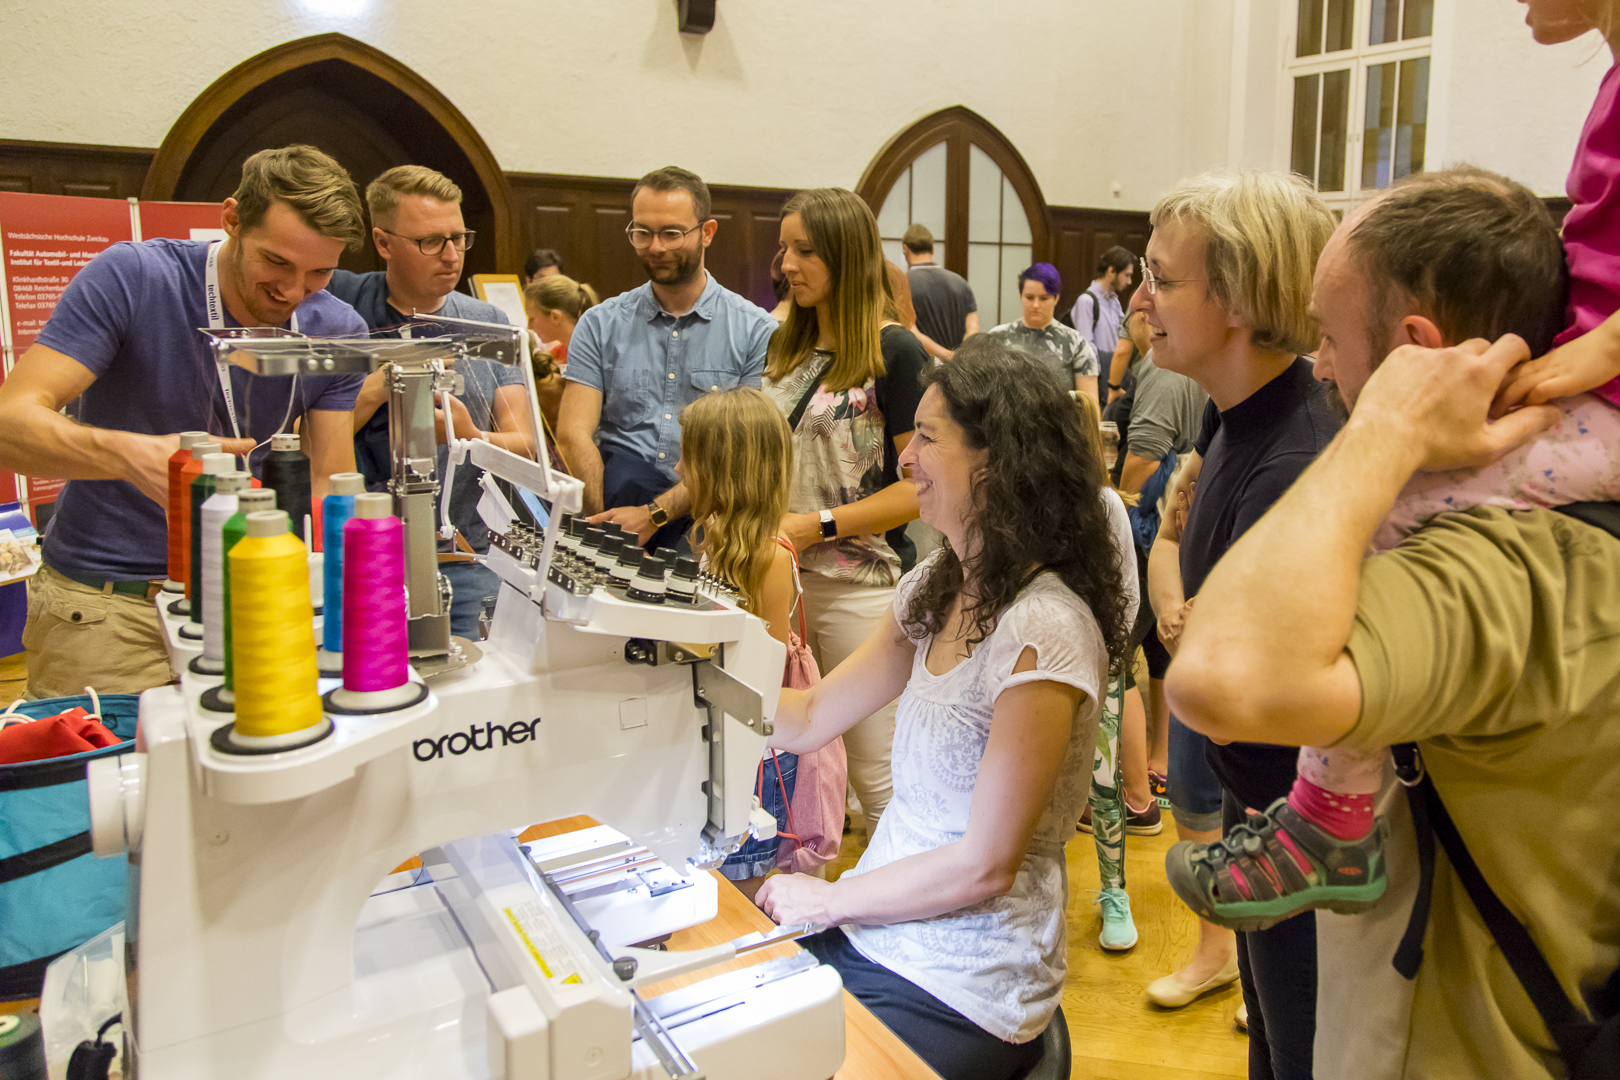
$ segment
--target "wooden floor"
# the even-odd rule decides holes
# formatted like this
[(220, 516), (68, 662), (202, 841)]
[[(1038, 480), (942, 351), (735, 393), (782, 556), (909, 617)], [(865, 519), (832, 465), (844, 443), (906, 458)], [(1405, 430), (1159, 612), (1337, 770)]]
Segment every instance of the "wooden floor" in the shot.
[(10, 657), (0, 658), (0, 712), (4, 711), (11, 703), (23, 696), (26, 686), (26, 671), (25, 654), (19, 653)]
[[(1096, 942), (1101, 920), (1094, 902), (1099, 879), (1092, 836), (1080, 833), (1067, 848), (1070, 897), (1068, 912), (1069, 967), (1063, 1006), (1071, 1037), (1074, 1080), (1207, 1080), (1247, 1077), (1247, 1039), (1232, 1023), (1241, 998), (1236, 984), (1207, 995), (1181, 1010), (1162, 1010), (1148, 1003), (1143, 990), (1155, 979), (1175, 969), (1189, 954), (1196, 935), (1196, 919), (1170, 891), (1163, 869), (1164, 854), (1176, 839), (1167, 813), (1164, 832), (1155, 837), (1127, 837), (1126, 876), (1140, 942), (1126, 953), (1105, 953)], [(828, 874), (831, 878), (854, 865), (865, 845), (859, 827), (844, 838), (843, 850)]]

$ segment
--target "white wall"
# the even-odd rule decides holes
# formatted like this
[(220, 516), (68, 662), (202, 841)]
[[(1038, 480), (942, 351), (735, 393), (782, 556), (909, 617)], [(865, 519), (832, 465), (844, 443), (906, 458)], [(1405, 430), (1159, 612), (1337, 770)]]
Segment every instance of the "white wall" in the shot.
[(1450, 0), (1454, 9), (1449, 34), (1437, 24), (1437, 45), (1447, 43), (1446, 72), (1437, 46), (1435, 79), (1437, 95), (1445, 92), (1445, 122), (1438, 147), (1431, 139), (1431, 160), (1448, 164), (1466, 162), (1507, 174), (1544, 195), (1562, 194), (1578, 137), (1601, 80), (1613, 61), (1609, 50), (1594, 32), (1576, 41), (1554, 46), (1536, 45), (1524, 20), (1525, 6), (1515, 0)]
[(8, 61), (0, 71), (0, 138), (156, 147), (189, 102), (223, 72), (267, 47), (335, 29), (389, 52), (436, 86), (473, 122), (506, 170), (623, 176), (673, 161), (695, 169), (712, 182), (786, 187), (854, 184), (883, 145), (915, 120), (945, 106), (964, 104), (997, 125), (1026, 156), (1049, 203), (1142, 209), (1181, 174), (1219, 164), (1225, 155), (1231, 0), (1158, 0), (1145, 4), (1100, 0), (814, 0), (720, 0), (718, 25), (704, 38), (677, 34), (674, 0), (499, 0), (461, 5), (415, 0), (158, 0), (145, 4), (62, 0), (51, 4), (13, 4), (5, 17)]

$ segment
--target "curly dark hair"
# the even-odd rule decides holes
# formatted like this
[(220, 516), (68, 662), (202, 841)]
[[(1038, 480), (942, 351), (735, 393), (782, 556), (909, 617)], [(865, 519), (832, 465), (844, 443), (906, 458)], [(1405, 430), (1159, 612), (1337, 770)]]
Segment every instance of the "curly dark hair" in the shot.
[(1106, 474), (1082, 431), (1078, 409), (1053, 376), (1036, 361), (982, 334), (967, 339), (948, 363), (935, 366), (923, 375), (924, 386), (939, 390), (950, 418), (962, 428), (967, 447), (987, 450), (986, 465), (973, 480), (968, 524), (969, 546), (978, 552), (965, 566), (947, 540), (914, 592), (902, 623), (913, 638), (942, 632), (949, 609), (969, 576), (975, 583), (974, 598), (965, 611), (972, 624), (969, 645), (984, 641), (1020, 591), (1044, 571), (1052, 571), (1091, 608), (1108, 651), (1111, 670), (1117, 670), (1128, 654), (1131, 624), (1113, 529), (1103, 502), (1101, 478)]

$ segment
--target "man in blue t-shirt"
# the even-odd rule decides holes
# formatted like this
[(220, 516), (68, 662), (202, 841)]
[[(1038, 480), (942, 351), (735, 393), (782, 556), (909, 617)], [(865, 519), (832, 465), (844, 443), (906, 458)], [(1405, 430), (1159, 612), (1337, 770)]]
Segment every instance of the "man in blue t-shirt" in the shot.
[(677, 167), (664, 167), (642, 177), (632, 191), (632, 216), (625, 233), (652, 280), (584, 312), (570, 342), (558, 428), (560, 448), (584, 484), (585, 513), (600, 514), (635, 533), (647, 549), (675, 545), (689, 524), (689, 496), (673, 471), (681, 450), (680, 410), (699, 396), (743, 384), (759, 388), (768, 341), (777, 324), (764, 310), (720, 285), (704, 268), (704, 254), (717, 230), (707, 186), (697, 175)]
[[(201, 327), (280, 326), (312, 336), (364, 334), (367, 327), (352, 308), (323, 291), (345, 248), (356, 249), (365, 235), (357, 190), (341, 165), (313, 147), (296, 145), (254, 154), (244, 163), (241, 184), (223, 208), (224, 242), (159, 240), (114, 244), (75, 275), (45, 327), (0, 388), (0, 466), (31, 476), (68, 479), (43, 542), (44, 565), (30, 584), (25, 645), (32, 698), (77, 694), (87, 685), (106, 692), (137, 692), (171, 680), (163, 634), (152, 600), (167, 569), (167, 465), (183, 429), (215, 432), (224, 451), (247, 455), (256, 473), (272, 434), (299, 426), (312, 466), (314, 496), (322, 497), (331, 472), (353, 470), (352, 407), (361, 376), (256, 377), (237, 367), (217, 367)], [(72, 402), (72, 420), (58, 412)]]
[[(506, 324), (508, 320), (497, 307), (455, 291), (475, 234), (467, 230), (461, 210), (462, 192), (447, 176), (424, 166), (406, 165), (387, 170), (367, 186), (366, 199), (372, 222), (372, 238), (387, 269), (364, 274), (337, 271), (328, 290), (354, 306), (373, 331), (398, 337), (402, 323), (440, 316)], [(529, 395), (516, 366), (468, 357), (457, 364), (465, 390), (452, 398), (452, 424), (456, 438), (484, 440), (531, 459), (537, 450)], [(452, 586), (451, 629), (454, 635), (479, 640), (479, 616), (485, 600), (496, 595), (500, 578), (465, 552), (488, 552), (488, 531), (477, 510), (482, 470), (469, 464), (456, 469), (450, 494), (450, 521), (467, 544), (459, 549), (451, 540), (440, 539), (440, 570)], [(353, 410), (355, 456), (369, 491), (385, 491), (392, 473), (385, 368), (366, 377)], [(443, 412), (435, 410), (441, 444), (446, 440)], [(437, 469), (442, 480), (449, 454), (441, 447)], [(428, 327), (414, 336), (437, 332)]]

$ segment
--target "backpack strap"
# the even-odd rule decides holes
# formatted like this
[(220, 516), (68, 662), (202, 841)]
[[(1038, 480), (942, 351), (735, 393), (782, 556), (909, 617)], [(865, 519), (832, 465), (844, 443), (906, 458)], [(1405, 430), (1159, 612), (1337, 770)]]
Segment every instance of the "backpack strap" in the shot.
[(809, 402), (822, 382), (833, 361), (829, 360), (811, 379), (788, 417), (788, 425), (791, 433), (795, 431), (807, 408)]
[(795, 598), (789, 614), (790, 624), (794, 613), (797, 610), (799, 621), (799, 636), (801, 642), (808, 643), (805, 615), (803, 607), (803, 593), (796, 548), (784, 537), (780, 535), (774, 538), (780, 545), (788, 551), (793, 565), (793, 581), (795, 593)]
[(1096, 328), (1100, 317), (1100, 300), (1099, 296), (1088, 289), (1085, 295), (1091, 296), (1093, 303), (1093, 312), (1091, 322), (1092, 337), (1094, 340)]

